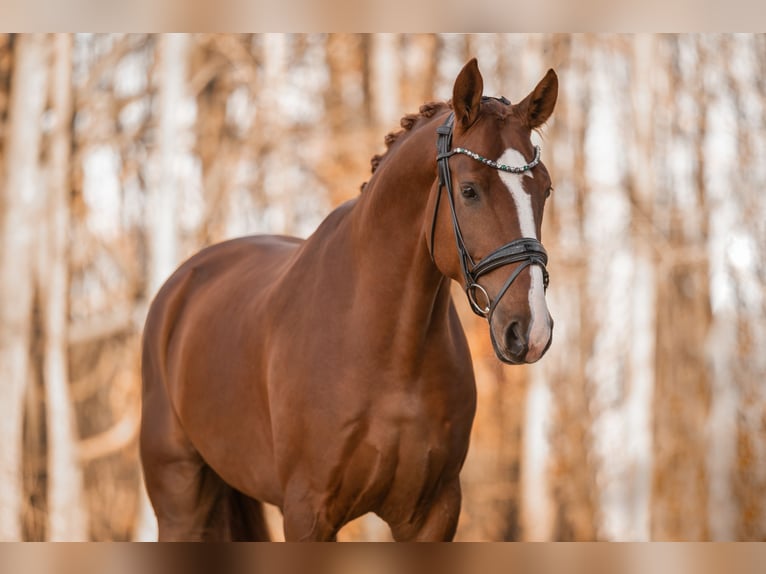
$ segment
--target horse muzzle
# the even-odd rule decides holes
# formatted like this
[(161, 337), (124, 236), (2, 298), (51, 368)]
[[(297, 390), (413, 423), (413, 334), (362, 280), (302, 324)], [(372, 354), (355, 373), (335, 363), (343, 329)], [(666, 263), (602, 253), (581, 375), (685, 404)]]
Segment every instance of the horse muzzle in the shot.
[(490, 334), (495, 352), (498, 359), (508, 364), (527, 364), (536, 362), (547, 352), (552, 342), (553, 320), (547, 312), (541, 317), (533, 317), (531, 321), (525, 321), (515, 318), (497, 325), (490, 324)]

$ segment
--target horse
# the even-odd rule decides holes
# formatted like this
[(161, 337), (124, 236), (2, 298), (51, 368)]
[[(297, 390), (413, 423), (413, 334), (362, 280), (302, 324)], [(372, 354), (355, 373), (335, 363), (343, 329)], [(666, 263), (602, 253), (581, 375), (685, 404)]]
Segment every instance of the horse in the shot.
[(476, 404), (476, 388), (469, 348), (451, 294), (451, 281), (462, 283), (473, 311), (486, 319), (495, 353), (505, 364), (533, 363), (542, 357), (551, 343), (553, 323), (545, 301), (547, 255), (540, 241), (544, 205), (552, 182), (530, 134), (545, 123), (555, 108), (559, 80), (552, 69), (520, 103), (483, 95), (483, 78), (474, 58), (456, 76), (451, 101), (425, 104), (401, 121), (402, 130), (388, 135), (386, 152), (372, 159), (372, 175), (358, 196), (334, 209), (307, 239), (273, 235), (252, 235), (209, 246), (180, 265), (158, 292), (148, 311), (142, 342), (142, 412), (140, 451), (147, 491), (158, 521), (159, 540), (269, 540), (263, 502), (280, 508), (286, 541), (333, 541), (342, 525), (371, 511), (383, 519), (397, 541), (451, 541), (455, 535), (461, 504), (460, 472), (467, 453)]

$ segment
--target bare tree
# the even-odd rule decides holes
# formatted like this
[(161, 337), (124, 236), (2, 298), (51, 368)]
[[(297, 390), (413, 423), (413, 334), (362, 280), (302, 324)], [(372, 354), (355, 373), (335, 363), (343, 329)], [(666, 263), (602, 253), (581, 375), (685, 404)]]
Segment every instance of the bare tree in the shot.
[(0, 455), (0, 540), (21, 540), (21, 511), (24, 498), (21, 474), (22, 450), (22, 425), (25, 394), (33, 372), (30, 362), (32, 308), (34, 292), (33, 270), (35, 234), (39, 220), (42, 192), (39, 176), (39, 160), (41, 145), (41, 117), (44, 109), (48, 74), (47, 62), (49, 47), (45, 34), (19, 35), (14, 42), (14, 60), (8, 116), (8, 128), (5, 149), (5, 178), (2, 191), (2, 220), (0, 248), (0, 380), (3, 387), (3, 399), (0, 403), (0, 434), (4, 442)]
[(155, 165), (155, 179), (149, 190), (148, 205), (149, 226), (148, 224), (150, 262), (148, 288), (150, 298), (178, 264), (179, 251), (178, 242), (178, 214), (180, 206), (180, 194), (178, 178), (178, 159), (183, 143), (183, 130), (179, 107), (183, 105), (187, 87), (188, 53), (188, 36), (184, 34), (164, 34), (159, 37), (157, 50), (159, 87), (158, 92), (158, 120)]
[[(179, 263), (179, 228), (178, 217), (180, 205), (180, 188), (178, 174), (179, 157), (184, 151), (184, 125), (179, 107), (184, 103), (188, 88), (188, 61), (189, 39), (187, 34), (163, 34), (159, 39), (157, 48), (158, 70), (158, 122), (154, 162), (154, 179), (148, 191), (147, 205), (149, 218), (147, 227), (149, 262), (146, 301), (150, 300), (165, 280)], [(134, 537), (140, 540), (153, 539), (155, 528), (154, 516), (142, 483), (140, 488), (138, 516)]]
[[(586, 372), (586, 364), (593, 347), (596, 328), (595, 317), (589, 314), (594, 298), (589, 286), (590, 264), (579, 256), (588, 243), (585, 220), (585, 210), (590, 190), (586, 175), (585, 157), (582, 152), (587, 134), (587, 123), (591, 108), (591, 95), (587, 79), (578, 94), (561, 99), (548, 138), (553, 149), (547, 162), (555, 175), (556, 196), (551, 200), (556, 216), (550, 220), (557, 261), (568, 262), (569, 266), (558, 271), (551, 304), (557, 301), (560, 316), (556, 318), (561, 324), (577, 326), (556, 342), (557, 348), (542, 367), (550, 385), (554, 386), (550, 442), (552, 450), (549, 479), (552, 497), (555, 504), (551, 536), (555, 540), (592, 540), (598, 537), (600, 507), (597, 495), (593, 439), (593, 415), (591, 408), (592, 383)], [(562, 77), (573, 74), (581, 78), (593, 78), (593, 72), (586, 56), (591, 41), (587, 38), (566, 41), (563, 37), (554, 37), (549, 46), (560, 62)], [(575, 150), (567, 163), (560, 164), (556, 150), (562, 150), (564, 145)], [(569, 174), (570, 181), (562, 180), (563, 174)]]
[(39, 247), (38, 281), (43, 300), (45, 345), (44, 356), (44, 379), (46, 394), (46, 409), (48, 465), (48, 538), (53, 541), (65, 540), (74, 541), (87, 539), (87, 520), (84, 500), (82, 475), (77, 454), (78, 437), (75, 426), (74, 406), (69, 387), (67, 352), (68, 292), (68, 248), (70, 169), (72, 106), (72, 39), (70, 34), (58, 34), (52, 40), (55, 56), (53, 63), (51, 89), (53, 100), (54, 125), (50, 141), (50, 162), (47, 201), (44, 223), (48, 226)]
[[(701, 171), (705, 165), (703, 143), (706, 137), (706, 95), (702, 78), (705, 71), (704, 61), (693, 37), (669, 39), (670, 107), (672, 114), (670, 136), (675, 146), (687, 155), (689, 170), (685, 171), (674, 165), (666, 165), (670, 175), (667, 204), (654, 218), (668, 244), (661, 252), (663, 270), (658, 275), (656, 311), (656, 334), (654, 410), (654, 453), (651, 530), (653, 539), (706, 540), (710, 537), (707, 512), (706, 437), (700, 430), (704, 428), (710, 407), (711, 383), (705, 353), (711, 322), (708, 263), (706, 253), (708, 226), (705, 181)], [(691, 103), (696, 122), (688, 122), (688, 107)]]

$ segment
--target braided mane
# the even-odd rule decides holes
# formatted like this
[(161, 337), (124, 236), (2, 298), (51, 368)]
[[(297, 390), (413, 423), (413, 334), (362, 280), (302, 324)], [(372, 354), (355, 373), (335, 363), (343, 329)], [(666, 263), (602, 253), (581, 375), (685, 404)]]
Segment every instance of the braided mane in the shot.
[[(387, 150), (382, 154), (377, 154), (372, 157), (370, 161), (371, 165), (371, 173), (374, 174), (380, 164), (386, 157), (394, 143), (398, 141), (400, 137), (410, 132), (419, 119), (424, 118), (430, 118), (440, 111), (447, 107), (451, 107), (451, 103), (439, 102), (430, 102), (420, 106), (418, 114), (408, 114), (401, 118), (400, 125), (402, 129), (395, 132), (391, 132), (385, 136), (384, 141)], [(363, 192), (368, 182), (364, 182), (361, 186), (360, 191)]]

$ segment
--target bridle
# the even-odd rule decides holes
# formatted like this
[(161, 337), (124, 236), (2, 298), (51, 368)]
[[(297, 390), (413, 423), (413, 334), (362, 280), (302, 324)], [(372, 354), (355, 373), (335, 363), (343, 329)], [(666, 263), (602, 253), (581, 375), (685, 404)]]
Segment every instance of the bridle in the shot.
[[(540, 162), (540, 147), (535, 145), (535, 158), (524, 166), (509, 166), (495, 162), (476, 153), (461, 147), (451, 149), (454, 118), (455, 113), (451, 112), (444, 123), (437, 128), (437, 160), (439, 183), (432, 222), (430, 251), (433, 260), (434, 254), (434, 235), (442, 188), (446, 188), (451, 214), (455, 238), (465, 284), (464, 288), (471, 307), (474, 313), (490, 320), (498, 303), (522, 271), (532, 265), (540, 265), (543, 274), (544, 286), (547, 290), (549, 278), (546, 266), (548, 260), (547, 253), (540, 241), (534, 238), (522, 237), (503, 245), (476, 263), (471, 256), (464, 242), (456, 212), (449, 158), (457, 154), (462, 154), (497, 170), (520, 174), (533, 168)], [(501, 288), (496, 298), (492, 300), (485, 288), (478, 283), (481, 276), (500, 267), (514, 263), (519, 263)], [(482, 294), (483, 306), (477, 299), (477, 292)], [(492, 341), (497, 351), (495, 339), (492, 334)], [(508, 103), (504, 98), (499, 101)]]

